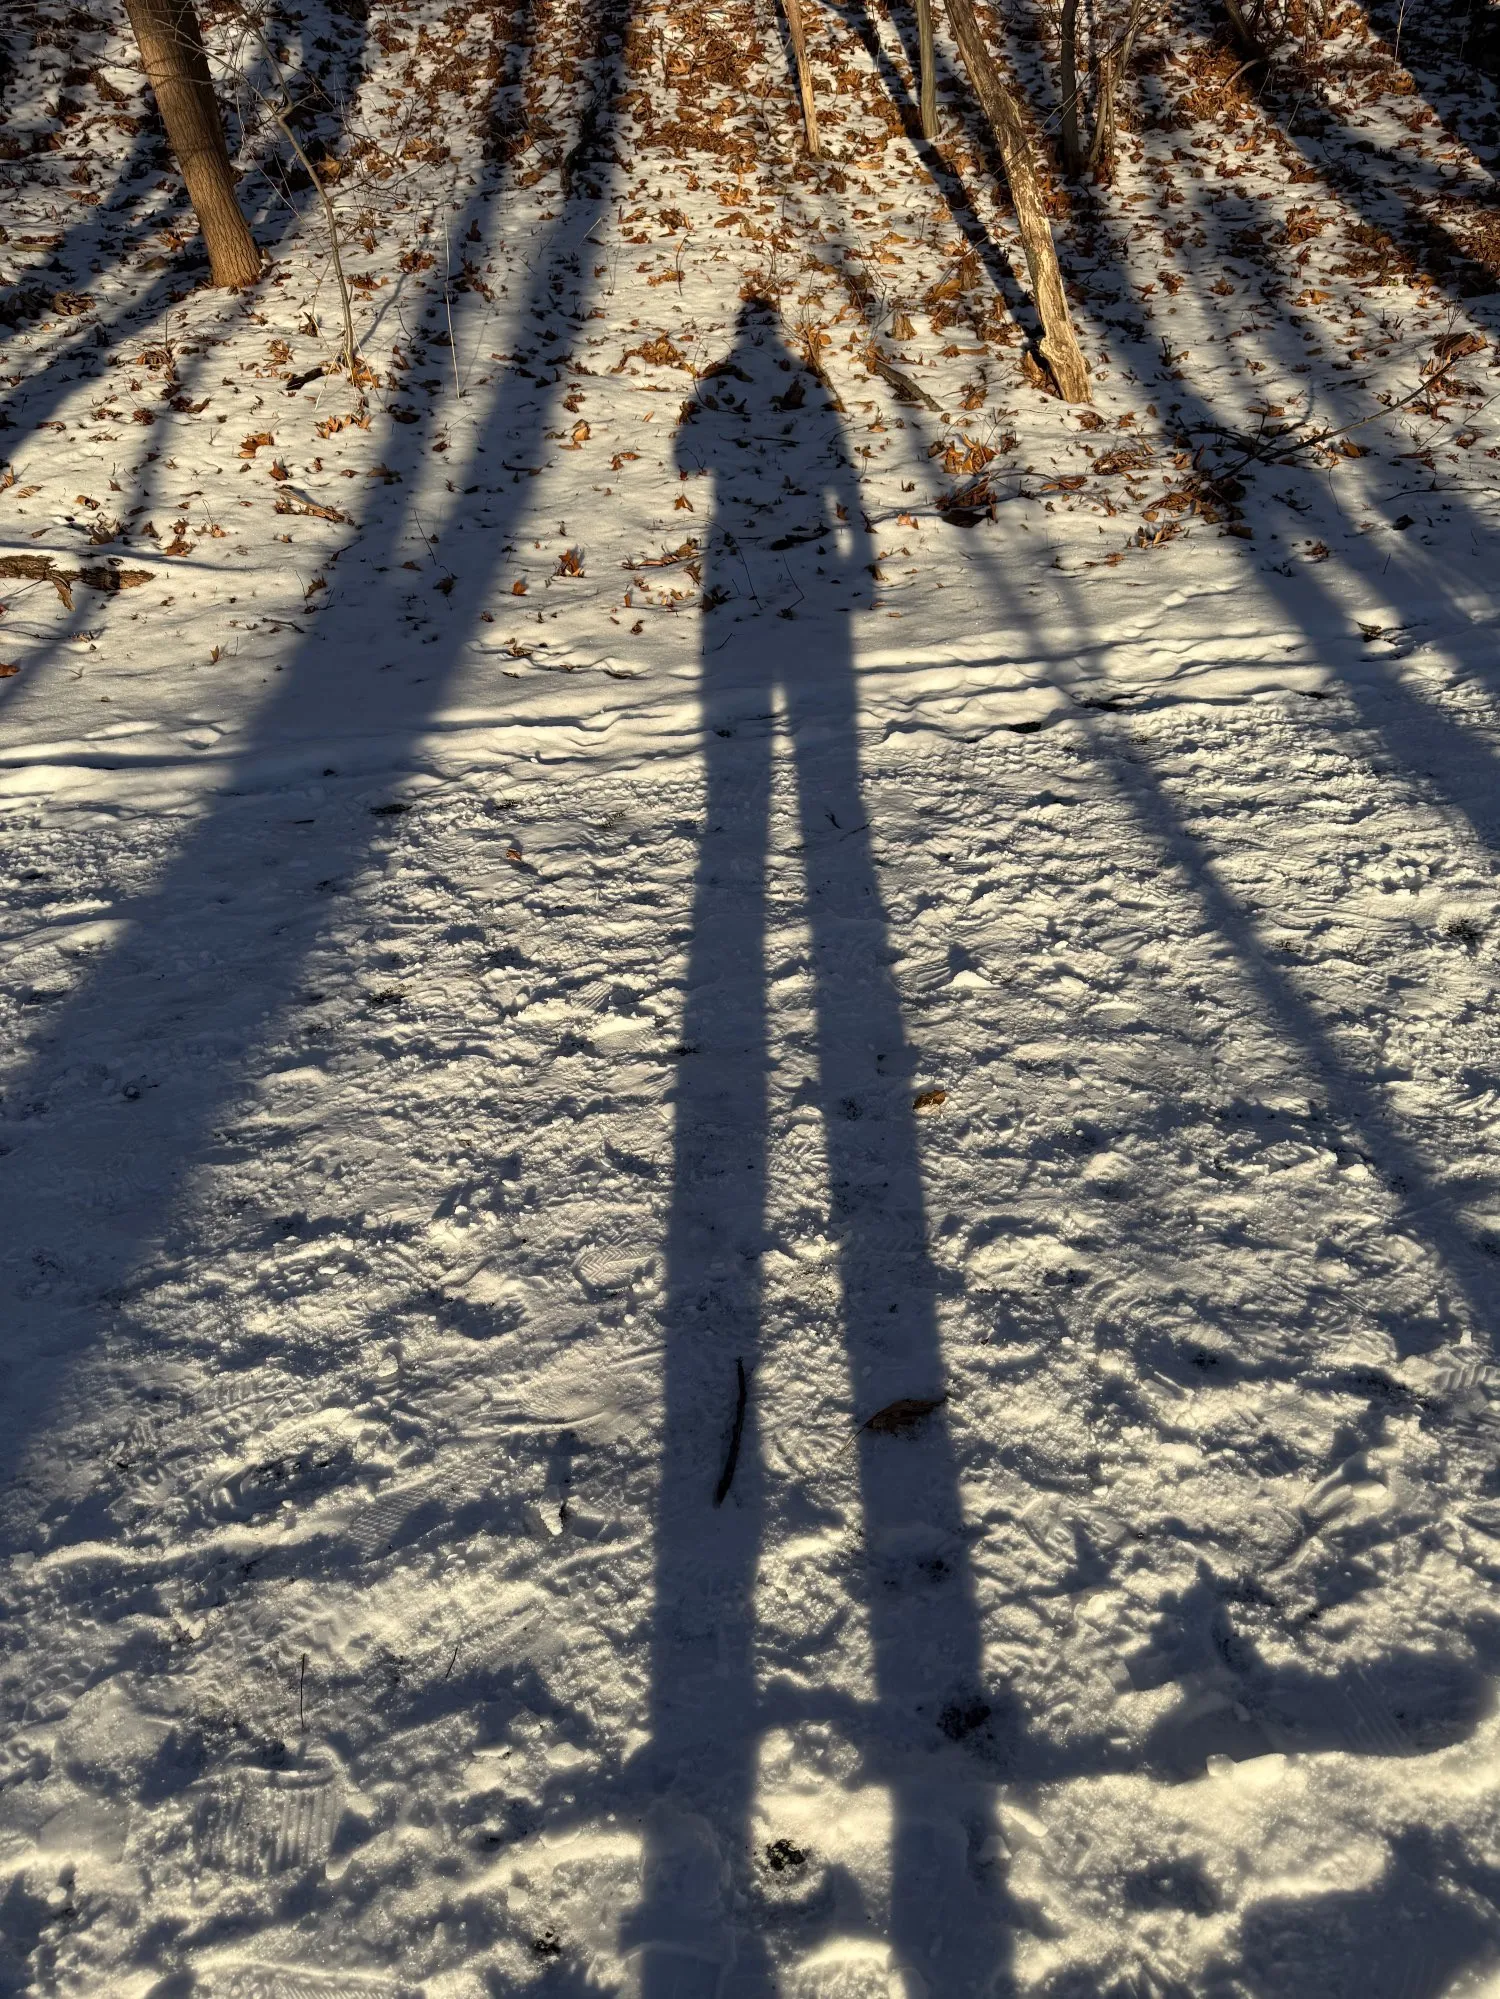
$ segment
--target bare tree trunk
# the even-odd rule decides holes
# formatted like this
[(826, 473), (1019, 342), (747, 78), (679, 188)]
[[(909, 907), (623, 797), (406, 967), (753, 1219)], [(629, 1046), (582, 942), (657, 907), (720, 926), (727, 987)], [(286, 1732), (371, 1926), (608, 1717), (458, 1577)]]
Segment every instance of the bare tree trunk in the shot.
[(1088, 369), (1071, 322), (1054, 243), (1043, 201), (1031, 141), (1013, 94), (992, 57), (969, 0), (948, 0), (948, 12), (959, 51), (998, 144), (1016, 214), (1043, 334), (1041, 352), (1065, 400), (1082, 403), (1091, 401)]
[(1061, 152), (1064, 171), (1072, 180), (1081, 177), (1084, 162), (1080, 134), (1077, 53), (1077, 26), (1078, 0), (1063, 0), (1060, 23)]
[(172, 148), (176, 154), (208, 253), (214, 284), (237, 288), (254, 284), (260, 275), (261, 258), (235, 199), (233, 177), (222, 121), (212, 85), (199, 23), (191, 0), (126, 0), (126, 9)]
[(1224, 6), (1232, 37), (1240, 54), (1246, 58), (1245, 71), (1256, 88), (1264, 81), (1269, 68), (1268, 52), (1259, 32), (1258, 23), (1254, 23), (1238, 0), (1224, 0)]
[(800, 0), (782, 0), (792, 43), (805, 123), (807, 148), (810, 156), (819, 156), (819, 138), (812, 76), (807, 51), (805, 29)]
[(917, 0), (917, 11), (919, 38), (919, 100), (921, 127), (924, 139), (930, 143), (936, 142), (938, 134), (936, 99), (935, 41), (932, 0)]

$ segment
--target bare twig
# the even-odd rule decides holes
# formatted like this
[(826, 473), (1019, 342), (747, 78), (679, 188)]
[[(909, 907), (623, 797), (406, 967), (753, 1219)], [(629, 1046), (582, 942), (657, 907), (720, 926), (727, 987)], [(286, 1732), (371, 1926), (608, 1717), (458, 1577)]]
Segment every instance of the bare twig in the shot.
[(281, 100), (279, 105), (260, 91), (256, 93), (294, 152), (314, 188), (324, 211), (329, 233), (332, 265), (341, 300), (344, 328), (343, 365), (353, 381), (358, 379), (358, 352), (353, 320), (351, 292), (343, 269), (337, 215), (326, 186), (292, 127), (290, 117), (293, 107), (285, 76), (258, 23), (249, 20), (247, 25), (261, 49), (275, 81)]
[(455, 387), (455, 399), (462, 399), (456, 339), (454, 332), (451, 304), (451, 250), (449, 226), (445, 217), (444, 226), (445, 260), (444, 303)]
[(1401, 397), (1343, 425), (1297, 435), (1299, 424), (1287, 424), (1267, 433), (1264, 421), (1253, 437), (1220, 425), (1204, 426), (1240, 449), (1244, 455), (1234, 464), (1221, 469), (1216, 476), (1229, 478), (1253, 463), (1286, 463), (1299, 453), (1321, 447), (1411, 404), (1434, 389), (1466, 355), (1454, 355)]

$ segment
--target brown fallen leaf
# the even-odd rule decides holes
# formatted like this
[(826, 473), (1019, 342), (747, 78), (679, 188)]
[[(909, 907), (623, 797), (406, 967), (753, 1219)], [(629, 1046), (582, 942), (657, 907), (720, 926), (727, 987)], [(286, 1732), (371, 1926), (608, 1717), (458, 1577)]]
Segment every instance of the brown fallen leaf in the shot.
[(947, 1092), (939, 1087), (920, 1092), (914, 1099), (913, 1110), (918, 1115), (937, 1115), (947, 1100)]
[(143, 586), (152, 580), (152, 573), (143, 569), (120, 569), (104, 566), (90, 566), (81, 570), (79, 580), (89, 588), (108, 594)]
[(370, 417), (367, 412), (359, 415), (351, 414), (332, 417), (315, 425), (316, 433), (320, 438), (327, 439), (350, 427), (358, 427), (368, 430), (370, 426)]
[(267, 431), (247, 435), (243, 440), (238, 455), (243, 459), (253, 459), (259, 448), (273, 446), (275, 441), (273, 434)]
[(19, 674), (20, 668), (18, 664), (0, 662), (0, 678), (14, 677)]
[(873, 1414), (860, 1427), (875, 1434), (884, 1435), (909, 1434), (924, 1419), (947, 1401), (946, 1395), (935, 1398), (898, 1398)]
[(1462, 332), (1454, 331), (1442, 335), (1435, 341), (1434, 350), (1435, 361), (1445, 367), (1460, 358), (1466, 357), (1483, 350), (1488, 344), (1485, 335), (1472, 331)]

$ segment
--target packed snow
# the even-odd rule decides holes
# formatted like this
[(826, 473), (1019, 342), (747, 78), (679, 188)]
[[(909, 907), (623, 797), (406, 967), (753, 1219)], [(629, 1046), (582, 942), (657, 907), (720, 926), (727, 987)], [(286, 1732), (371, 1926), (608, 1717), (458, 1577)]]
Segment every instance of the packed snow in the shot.
[[(271, 24), (340, 216), (365, 379), (344, 376), (324, 211), (256, 114), (256, 49), (207, 11), (267, 279), (240, 297), (211, 290), (122, 24), (35, 1), (12, 22), (4, 186), (0, 1100), (1, 1994), (158, 1999), (1010, 1999), (1449, 1999), (1500, 1992), (1500, 1383), (1492, 1353), (1500, 1270), (1500, 731), (1493, 89), (1410, 36), (1402, 63), (1345, 7), (1316, 105), (1247, 90), (1207, 13), (1161, 29), (1134, 84), (1114, 190), (1055, 195), (1057, 240), (1096, 386), (1086, 410), (1041, 392), (1015, 227), (952, 63), (938, 151), (910, 138), (912, 22), (903, 8), (808, 13), (829, 159), (805, 158), (781, 25), (766, 0), (675, 7), (301, 0)], [(1025, 43), (1016, 66), (1045, 111), (1047, 68)]]

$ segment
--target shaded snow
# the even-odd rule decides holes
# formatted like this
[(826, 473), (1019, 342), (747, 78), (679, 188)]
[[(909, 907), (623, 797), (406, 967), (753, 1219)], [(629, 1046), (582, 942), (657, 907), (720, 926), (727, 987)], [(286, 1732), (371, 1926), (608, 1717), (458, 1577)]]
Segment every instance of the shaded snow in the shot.
[[(8, 581), (2, 719), (5, 1735), (0, 1764), (0, 1992), (262, 1999), (620, 1992), (655, 1999), (1136, 1993), (1425, 1999), (1484, 1990), (1496, 1960), (1496, 1191), (1494, 534), (1484, 482), (1410, 498), (1397, 416), (1365, 458), (1252, 471), (1231, 519), (1160, 506), (1192, 463), (1164, 422), (1247, 421), (1242, 359), (1293, 372), (1284, 317), (1245, 343), (1205, 287), (1172, 307), (1223, 351), (1147, 362), (1087, 314), (1108, 438), (1024, 386), (1005, 317), (901, 349), (940, 407), (896, 402), (851, 349), (809, 341), (847, 295), (756, 305), (768, 251), (709, 189), (663, 191), (692, 212), (642, 245), (626, 204), (684, 169), (648, 152), (575, 185), (490, 174), (454, 111), (455, 161), (400, 184), (359, 267), (393, 282), (367, 337), (390, 390), (284, 386), (327, 348), (300, 328), (322, 264), (310, 219), (254, 299), (179, 298), (169, 362), (149, 362), (152, 274), (115, 271), (84, 328), (22, 331), (5, 551), (150, 570), (129, 590)], [(854, 168), (842, 197), (771, 150), (738, 183), (778, 211), (792, 257), (886, 199), (907, 298), (941, 279), (954, 250), (904, 140)], [(157, 412), (109, 533), (85, 536), (132, 419), (89, 418), (132, 394)], [(1402, 395), (1453, 312), (1425, 290), (1380, 381)], [(994, 518), (959, 527), (941, 512), (989, 439)], [(1090, 461), (1132, 434), (1150, 439), (1139, 491)], [(740, 1362), (748, 1380), (744, 1439), (720, 1506)], [(893, 1433), (867, 1419), (904, 1397), (936, 1405)], [(442, 285), (463, 244), (487, 292)], [(435, 256), (396, 275), (395, 239)]]

